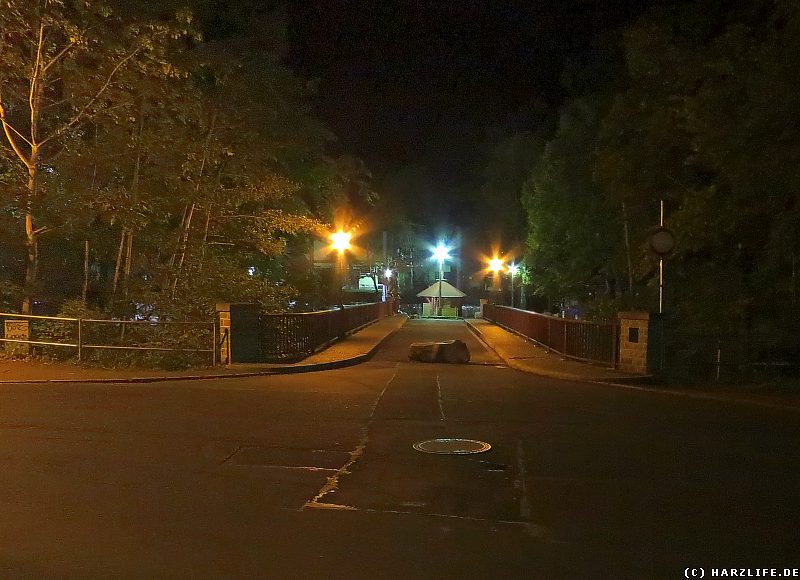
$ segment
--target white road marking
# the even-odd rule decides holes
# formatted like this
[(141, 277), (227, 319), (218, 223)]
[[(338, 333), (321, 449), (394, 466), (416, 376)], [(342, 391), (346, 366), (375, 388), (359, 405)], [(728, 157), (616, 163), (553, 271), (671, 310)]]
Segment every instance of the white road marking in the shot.
[(373, 405), (367, 422), (362, 429), (360, 440), (354, 450), (350, 452), (350, 457), (341, 468), (329, 477), (325, 485), (319, 490), (315, 496), (301, 507), (300, 511), (306, 508), (316, 507), (322, 505), (332, 506), (337, 504), (326, 504), (320, 501), (324, 496), (336, 490), (341, 476), (349, 473), (349, 469), (363, 454), (368, 441), (369, 430), (374, 421), (375, 412), (379, 403), (389, 386), (395, 379), (399, 371), (399, 363), (397, 363), (393, 374), (387, 382)]
[[(550, 542), (557, 543), (564, 543), (550, 538), (551, 532), (547, 527), (529, 522), (509, 520), (497, 520), (486, 518), (448, 514), (386, 509), (360, 508), (346, 505), (323, 503), (308, 503), (303, 507), (311, 509), (319, 509), (383, 514), (404, 515), (476, 522), (481, 522), (519, 527), (523, 528), (531, 535), (538, 538), (546, 539)], [(288, 511), (296, 511), (295, 509), (285, 508), (277, 508)]]
[(440, 416), (440, 420), (445, 421), (446, 419), (443, 408), (441, 388), (440, 379), (438, 373), (436, 375), (436, 380), (438, 396), (438, 405)]
[[(586, 383), (604, 386), (609, 386), (622, 389), (645, 392), (669, 396), (688, 398), (712, 401), (723, 403), (745, 405), (794, 412), (800, 412), (800, 407), (754, 400), (728, 397), (699, 392), (673, 391), (655, 387), (647, 387), (613, 382), (602, 380), (587, 380)], [(564, 379), (574, 382), (581, 382), (581, 379), (576, 378), (574, 379)]]
[(316, 472), (332, 472), (337, 473), (339, 470), (335, 468), (327, 468), (312, 466), (285, 466), (279, 465), (257, 464), (238, 464), (234, 463), (228, 465), (232, 467), (248, 468), (267, 469), (271, 469), (290, 470)]

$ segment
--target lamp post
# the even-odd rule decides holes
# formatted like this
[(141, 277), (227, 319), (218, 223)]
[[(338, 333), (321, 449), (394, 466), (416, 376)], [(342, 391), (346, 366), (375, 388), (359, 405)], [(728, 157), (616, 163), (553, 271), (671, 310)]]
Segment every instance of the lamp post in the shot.
[(489, 261), (489, 268), (493, 273), (493, 286), (495, 290), (499, 290), (497, 283), (498, 277), (498, 273), (503, 269), (504, 261), (496, 256)]
[(514, 308), (514, 276), (518, 273), (519, 267), (513, 263), (508, 266), (508, 269), (510, 274), (511, 286), (511, 307)]
[(436, 316), (441, 316), (442, 310), (442, 293), (443, 271), (443, 266), (444, 260), (449, 258), (449, 248), (443, 243), (440, 242), (432, 253), (432, 259), (437, 260), (438, 262), (439, 277), (438, 296), (436, 312)]
[(385, 284), (384, 289), (384, 300), (388, 300), (390, 295), (391, 287), (391, 281), (393, 274), (393, 270), (388, 266), (384, 271)]
[[(352, 235), (350, 232), (345, 232), (341, 230), (330, 234), (331, 247), (337, 252), (337, 268), (339, 275), (339, 284), (346, 280), (345, 276), (346, 274), (345, 266), (346, 262), (346, 251), (350, 249), (350, 243)], [(340, 301), (343, 305), (343, 292), (340, 288)]]

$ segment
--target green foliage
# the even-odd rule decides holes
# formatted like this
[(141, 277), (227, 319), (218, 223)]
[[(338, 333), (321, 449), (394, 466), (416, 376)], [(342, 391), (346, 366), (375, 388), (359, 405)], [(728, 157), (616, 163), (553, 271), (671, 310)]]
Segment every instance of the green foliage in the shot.
[[(0, 304), (16, 311), (23, 296), (34, 297), (71, 315), (129, 318), (135, 314), (170, 320), (211, 319), (216, 302), (256, 301), (272, 312), (283, 310), (296, 295), (295, 287), (313, 279), (294, 255), (327, 228), (336, 207), (345, 204), (365, 208), (377, 200), (365, 165), (352, 156), (329, 157), (325, 151), (334, 135), (309, 113), (308, 99), (314, 87), (282, 65), (279, 57), (285, 47), (284, 13), (251, 6), (239, 14), (214, 14), (209, 3), (198, 0), (200, 20), (174, 2), (134, 5), (119, 2), (48, 0), (9, 0), (0, 7), (0, 92), (4, 130), (0, 142)], [(110, 361), (108, 353), (98, 352), (95, 360)], [(159, 355), (145, 355), (147, 362), (159, 362)], [(204, 40), (197, 30), (214, 31)], [(88, 245), (88, 262), (84, 272), (84, 252)], [(86, 284), (87, 302), (80, 298)], [(211, 19), (223, 25), (215, 31)]]
[[(665, 260), (665, 306), (685, 330), (700, 336), (745, 338), (753, 333), (780, 338), (784, 344), (796, 342), (798, 291), (797, 266), (800, 255), (800, 178), (795, 168), (800, 149), (800, 76), (795, 60), (800, 48), (800, 6), (792, 2), (760, 3), (731, 10), (713, 11), (713, 18), (689, 3), (650, 11), (623, 32), (617, 53), (623, 55), (624, 76), (615, 73), (616, 81), (599, 83), (595, 94), (587, 93), (587, 82), (575, 84), (581, 92), (562, 109), (559, 126), (535, 164), (522, 196), (528, 215), (528, 257), (534, 289), (553, 300), (578, 299), (590, 315), (605, 316), (617, 306), (657, 310), (658, 260), (648, 249), (649, 236), (658, 224), (660, 199), (665, 201), (665, 223), (677, 236), (676, 250)], [(592, 76), (595, 64), (582, 71), (569, 70), (572, 79)]]
[(622, 229), (619, 210), (603, 193), (594, 182), (591, 167), (587, 162), (594, 149), (599, 120), (603, 110), (603, 102), (584, 99), (576, 102), (562, 112), (559, 128), (547, 146), (524, 189), (523, 198), (529, 218), (528, 255), (526, 259), (535, 290), (539, 293), (557, 300), (587, 298), (597, 294), (607, 294), (607, 288), (615, 273), (620, 271), (619, 252)]

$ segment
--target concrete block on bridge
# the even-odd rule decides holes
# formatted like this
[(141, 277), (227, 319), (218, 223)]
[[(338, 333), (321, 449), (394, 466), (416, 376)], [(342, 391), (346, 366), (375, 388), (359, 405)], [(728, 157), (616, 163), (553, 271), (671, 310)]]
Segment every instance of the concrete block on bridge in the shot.
[(409, 359), (424, 362), (465, 363), (470, 361), (470, 354), (465, 342), (456, 339), (449, 341), (412, 343), (409, 348)]

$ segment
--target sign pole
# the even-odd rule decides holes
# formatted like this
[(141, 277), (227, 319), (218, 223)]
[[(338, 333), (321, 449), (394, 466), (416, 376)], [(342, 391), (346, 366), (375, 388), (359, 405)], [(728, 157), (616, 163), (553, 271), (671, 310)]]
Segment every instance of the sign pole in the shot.
[(437, 316), (442, 316), (442, 292), (443, 270), (443, 260), (439, 259), (439, 282), (438, 293), (437, 312)]
[[(663, 273), (664, 259), (662, 255), (659, 259), (659, 314), (663, 314), (663, 292), (664, 288), (663, 279)], [(662, 198), (660, 201), (660, 214), (659, 227), (664, 228), (664, 201)]]

